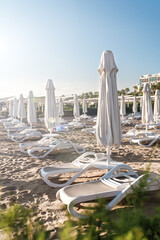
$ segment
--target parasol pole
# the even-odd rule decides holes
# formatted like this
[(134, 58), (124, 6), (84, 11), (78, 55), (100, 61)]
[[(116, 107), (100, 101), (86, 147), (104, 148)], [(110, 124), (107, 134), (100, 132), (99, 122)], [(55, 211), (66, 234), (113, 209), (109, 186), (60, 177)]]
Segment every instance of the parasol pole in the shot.
[(106, 150), (107, 158), (108, 165), (110, 165), (110, 146), (107, 146)]

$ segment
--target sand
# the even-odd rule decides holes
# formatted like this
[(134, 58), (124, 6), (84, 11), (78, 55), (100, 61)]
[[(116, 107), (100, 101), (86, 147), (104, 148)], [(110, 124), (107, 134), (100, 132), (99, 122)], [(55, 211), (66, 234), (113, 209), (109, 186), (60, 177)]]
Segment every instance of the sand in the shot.
[[(63, 151), (57, 151), (52, 155), (48, 156), (44, 159), (36, 159), (29, 157), (26, 153), (20, 153), (19, 144), (15, 143), (8, 139), (6, 130), (0, 122), (0, 177), (1, 195), (0, 208), (5, 209), (8, 204), (15, 202), (15, 201), (26, 206), (31, 206), (36, 208), (39, 216), (49, 231), (52, 229), (56, 234), (58, 226), (66, 220), (66, 213), (64, 209), (64, 205), (58, 200), (56, 198), (56, 193), (58, 189), (54, 189), (46, 185), (41, 178), (39, 174), (40, 168), (57, 163), (69, 162), (73, 160), (78, 156), (75, 152), (67, 150)], [(137, 145), (130, 144), (126, 138), (118, 149), (114, 148), (111, 149), (111, 155), (112, 159), (121, 162), (128, 164), (135, 170), (145, 170), (151, 161), (150, 171), (160, 174), (160, 148), (158, 147), (144, 148)], [(87, 151), (104, 152), (105, 148), (98, 148), (96, 142), (96, 138), (94, 135), (81, 132), (81, 130), (72, 130), (66, 133), (60, 133), (60, 137), (71, 140), (75, 143), (83, 145)], [(97, 170), (84, 173), (76, 182), (86, 181), (99, 178), (104, 172), (104, 170)], [(46, 132), (43, 123), (39, 123), (37, 128), (44, 133)], [(67, 180), (70, 175), (62, 177), (61, 180)], [(127, 126), (122, 129), (126, 131), (130, 129), (130, 126)]]

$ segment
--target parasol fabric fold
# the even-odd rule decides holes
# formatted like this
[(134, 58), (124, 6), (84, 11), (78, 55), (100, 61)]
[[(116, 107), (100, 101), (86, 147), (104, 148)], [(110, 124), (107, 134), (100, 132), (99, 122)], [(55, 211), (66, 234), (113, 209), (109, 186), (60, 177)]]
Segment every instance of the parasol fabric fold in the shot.
[(87, 112), (87, 103), (85, 98), (83, 98), (82, 109), (83, 109), (83, 113), (86, 114)]
[(149, 84), (150, 83), (146, 83), (144, 86), (143, 91), (143, 99), (142, 114), (142, 123), (145, 124), (150, 124), (148, 123), (153, 122), (152, 104), (151, 101), (151, 90)]
[(57, 116), (58, 116), (57, 111), (56, 101), (55, 96), (55, 89), (53, 83), (51, 79), (50, 78), (47, 82), (46, 86), (46, 90), (45, 105), (45, 125), (47, 129), (51, 132), (52, 132), (52, 130), (55, 125)]
[(36, 110), (34, 102), (34, 96), (32, 91), (29, 91), (28, 99), (27, 110), (27, 119), (28, 123), (32, 126), (32, 124), (37, 123), (37, 119)]
[(132, 109), (133, 113), (137, 113), (137, 105), (136, 96), (134, 96), (133, 101), (133, 108)]
[(63, 117), (64, 115), (63, 105), (63, 101), (61, 97), (60, 99), (59, 104), (59, 117)]
[(74, 96), (74, 105), (73, 114), (75, 118), (79, 118), (80, 117), (80, 113), (79, 106), (78, 97), (76, 93)]
[(18, 102), (17, 98), (14, 98), (13, 105), (13, 117), (16, 118), (18, 117)]
[(22, 94), (20, 94), (18, 106), (18, 117), (22, 122), (22, 119), (26, 118), (26, 112), (24, 104), (24, 99)]
[(13, 100), (10, 100), (9, 103), (9, 116), (12, 117), (13, 117)]
[(154, 116), (157, 117), (160, 115), (160, 91), (157, 89), (155, 93), (154, 108)]
[(124, 95), (123, 93), (121, 96), (121, 102), (120, 109), (120, 113), (123, 117), (126, 113), (126, 107)]
[(110, 51), (104, 51), (102, 54), (100, 64), (98, 70), (100, 77), (99, 98), (98, 105), (97, 124), (96, 131), (96, 135), (98, 144), (105, 146), (103, 147), (108, 147), (114, 145), (115, 145), (119, 146), (121, 141), (121, 131), (120, 116), (118, 100), (117, 86), (117, 82), (116, 75), (118, 71), (117, 67), (115, 63), (113, 53)]

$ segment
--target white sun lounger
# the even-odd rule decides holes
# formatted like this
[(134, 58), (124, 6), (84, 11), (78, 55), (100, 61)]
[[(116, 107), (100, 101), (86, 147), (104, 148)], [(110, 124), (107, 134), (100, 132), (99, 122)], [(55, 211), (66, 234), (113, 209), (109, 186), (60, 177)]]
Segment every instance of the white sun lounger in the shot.
[(153, 144), (160, 143), (160, 134), (158, 134), (154, 136), (154, 135), (149, 136), (145, 138), (140, 139), (138, 142), (139, 145), (145, 147), (151, 147)]
[(160, 123), (156, 123), (158, 124), (154, 124), (153, 128), (156, 130), (160, 130)]
[[(73, 148), (78, 154), (81, 154), (85, 152), (85, 148), (83, 146), (77, 145), (68, 140), (62, 139), (57, 139), (53, 141), (51, 142), (53, 143), (51, 143), (47, 146), (32, 147), (32, 148), (28, 150), (28, 154), (32, 157), (36, 158), (41, 159), (45, 157), (49, 154), (55, 150), (62, 149), (69, 149)], [(43, 152), (41, 151), (46, 152), (39, 155), (34, 154), (37, 152)]]
[(69, 124), (66, 124), (67, 127), (71, 129), (77, 129), (85, 127), (85, 124), (84, 124), (79, 121), (80, 120), (78, 117), (77, 119), (73, 119), (73, 121), (68, 123)]
[(68, 123), (67, 120), (63, 119), (65, 118), (60, 117), (59, 119), (59, 123), (62, 124), (67, 124)]
[(22, 127), (27, 126), (27, 124), (23, 122), (17, 122), (17, 123), (12, 126), (13, 125), (11, 125), (5, 128), (8, 130), (13, 130), (11, 129), (15, 130), (14, 129)]
[(135, 122), (133, 120), (125, 119), (123, 120), (121, 120), (121, 125), (122, 127), (126, 125), (135, 125)]
[(32, 129), (29, 128), (25, 129), (18, 133), (12, 134), (14, 135), (9, 136), (11, 140), (19, 143), (25, 141), (23, 140), (36, 139), (40, 139), (42, 137), (42, 133), (41, 132), (36, 130), (37, 129)]
[(141, 119), (141, 113), (139, 112), (135, 113), (133, 113), (129, 114), (126, 118), (129, 120), (137, 120)]
[(148, 132), (142, 131), (138, 133), (129, 140), (130, 143), (139, 143), (140, 140), (146, 138), (155, 137), (157, 133), (158, 132)]
[(122, 135), (122, 139), (126, 138), (130, 138), (130, 142), (132, 142), (132, 139), (135, 144), (134, 140), (137, 139), (139, 139), (135, 141), (137, 142), (140, 138), (140, 137), (144, 137), (152, 135), (154, 135), (158, 132), (154, 131), (149, 131), (143, 130), (139, 131), (136, 129), (130, 129), (129, 131), (123, 134)]
[(24, 123), (19, 123), (13, 126), (9, 126), (11, 127), (7, 128), (7, 132), (9, 135), (14, 133), (17, 132), (17, 133), (23, 130), (24, 129), (28, 128), (28, 125)]
[(96, 126), (91, 127), (93, 128), (87, 128), (87, 127), (82, 129), (81, 131), (87, 134), (90, 133), (90, 134), (94, 134), (95, 136), (96, 132)]
[(90, 116), (86, 114), (82, 114), (81, 116), (80, 114), (80, 120), (85, 120), (89, 121), (89, 122), (93, 120), (94, 119)]
[[(151, 123), (147, 125), (147, 128), (150, 129), (156, 129), (160, 128), (160, 123)], [(140, 125), (135, 125), (135, 128), (140, 129), (146, 128), (146, 124), (138, 124)]]
[(127, 132), (122, 134), (122, 138), (131, 138), (136, 136), (136, 135), (140, 132), (135, 129), (131, 129)]
[[(86, 171), (88, 170), (99, 169), (97, 168), (109, 170), (117, 165), (121, 164), (120, 162), (112, 161), (114, 160), (110, 159), (110, 163), (108, 166), (107, 158), (106, 154), (102, 153), (87, 152), (85, 153), (84, 153), (73, 161), (69, 163), (60, 164), (51, 166), (44, 167), (40, 170), (40, 174), (41, 176), (44, 180), (46, 184), (50, 186), (55, 188), (62, 187), (66, 186), (72, 183), (81, 175)], [(59, 175), (64, 174), (66, 173), (76, 173), (75, 175), (66, 182), (64, 183), (54, 183), (48, 179), (52, 177)]]
[[(74, 217), (78, 218), (85, 217), (85, 216), (78, 213), (73, 208), (75, 204), (89, 201), (96, 200), (102, 198), (109, 198), (114, 197), (112, 201), (106, 206), (107, 209), (111, 209), (122, 200), (125, 196), (133, 191), (133, 187), (137, 185), (144, 175), (138, 176), (129, 165), (121, 164), (113, 168), (107, 173), (103, 177), (96, 181), (87, 182), (73, 185), (67, 186), (61, 189), (57, 193), (57, 198), (67, 205), (68, 210)], [(156, 174), (150, 174), (148, 181), (149, 185), (147, 190), (151, 191), (155, 190), (159, 190), (160, 185)], [(156, 179), (154, 183), (153, 179)]]
[(12, 117), (7, 117), (9, 118), (4, 118), (0, 120), (0, 122), (4, 123), (7, 122), (13, 121), (15, 119)]
[(17, 119), (13, 119), (13, 120), (8, 122), (4, 122), (3, 124), (6, 130), (7, 129), (10, 127), (12, 127), (17, 124), (21, 122)]
[[(20, 151), (24, 153), (28, 153), (29, 152), (27, 151), (33, 147), (48, 146), (51, 142), (56, 140), (56, 138), (54, 138), (48, 134), (48, 136), (46, 133), (45, 137), (43, 134), (43, 137), (38, 141), (33, 141), (25, 143), (21, 143), (19, 144), (20, 150)], [(56, 134), (53, 135), (56, 136)], [(57, 135), (58, 137), (58, 134)]]
[(20, 136), (23, 135), (27, 135), (25, 134), (32, 132), (30, 131), (35, 131), (35, 130), (28, 127), (26, 128), (16, 132), (8, 133), (8, 136), (11, 140), (12, 138), (13, 137)]

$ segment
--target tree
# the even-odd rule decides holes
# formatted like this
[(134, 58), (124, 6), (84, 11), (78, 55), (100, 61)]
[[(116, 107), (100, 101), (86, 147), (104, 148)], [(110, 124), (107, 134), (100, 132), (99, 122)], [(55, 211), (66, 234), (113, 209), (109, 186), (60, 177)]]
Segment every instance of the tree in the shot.
[(91, 92), (85, 93), (83, 93), (80, 95), (79, 96), (80, 99), (87, 98), (98, 98), (99, 94), (98, 92), (94, 92), (94, 93), (90, 91)]
[(135, 95), (136, 94), (138, 90), (138, 88), (139, 87), (135, 86), (133, 87), (134, 91)]
[(154, 95), (155, 93), (156, 88), (157, 90), (157, 85), (153, 85), (155, 84), (151, 85), (151, 90)]
[(99, 92), (94, 92), (93, 96), (94, 98), (98, 98), (99, 94)]
[(159, 89), (160, 91), (160, 82), (158, 82), (157, 85), (157, 89)]
[(121, 91), (118, 91), (118, 96), (121, 96)]
[(123, 88), (121, 91), (121, 95), (124, 94), (125, 94), (125, 90)]
[(93, 98), (93, 93), (90, 91), (88, 94), (90, 98)]
[(143, 94), (143, 91), (142, 93), (143, 88), (140, 88), (138, 94), (140, 96), (144, 95)]
[(125, 92), (126, 94), (131, 90), (129, 88), (125, 88)]

